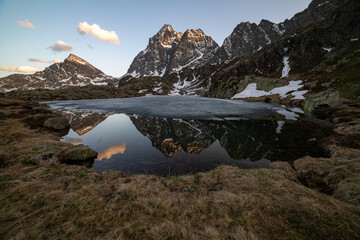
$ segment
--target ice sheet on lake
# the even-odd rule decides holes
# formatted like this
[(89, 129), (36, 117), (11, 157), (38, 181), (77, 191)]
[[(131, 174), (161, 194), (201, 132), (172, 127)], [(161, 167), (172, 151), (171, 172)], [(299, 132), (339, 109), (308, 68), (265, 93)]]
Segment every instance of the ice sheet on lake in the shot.
[(110, 99), (76, 100), (44, 102), (49, 105), (52, 109), (61, 109), (76, 112), (92, 112), (115, 113), (135, 114), (141, 116), (147, 116), (167, 118), (190, 119), (194, 119), (223, 120), (235, 118), (242, 119), (248, 119), (259, 118), (269, 116), (278, 116), (276, 113), (283, 115), (286, 119), (295, 120), (299, 115), (295, 113), (295, 110), (289, 109), (283, 106), (265, 103), (236, 100), (197, 97), (193, 96), (147, 96), (149, 97), (125, 98)]

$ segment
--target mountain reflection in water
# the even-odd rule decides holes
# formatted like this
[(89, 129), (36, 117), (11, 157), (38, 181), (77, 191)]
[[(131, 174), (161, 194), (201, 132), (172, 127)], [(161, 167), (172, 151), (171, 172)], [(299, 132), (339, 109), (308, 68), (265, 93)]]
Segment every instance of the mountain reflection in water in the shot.
[[(284, 121), (255, 119), (239, 120), (187, 120), (170, 118), (150, 117), (141, 117), (136, 115), (116, 114), (106, 117), (96, 112), (94, 120), (88, 119), (92, 114), (84, 115), (82, 122), (77, 117), (71, 124), (73, 129), (80, 129), (76, 124), (81, 123), (81, 129), (91, 129), (90, 131), (78, 131), (81, 135), (82, 143), (89, 146), (100, 153), (94, 162), (93, 168), (100, 172), (108, 170), (121, 170), (127, 174), (140, 173), (149, 173), (159, 175), (177, 175), (210, 170), (222, 164), (237, 166), (241, 168), (266, 168), (271, 161), (290, 161), (306, 155), (317, 156), (324, 154), (317, 142), (326, 135), (326, 131), (315, 126), (311, 123), (300, 120), (296, 121)], [(63, 141), (74, 143), (81, 137), (77, 132), (70, 130), (69, 134), (63, 137)], [(93, 125), (85, 126), (85, 122), (93, 123)], [(98, 121), (105, 118), (103, 122)]]

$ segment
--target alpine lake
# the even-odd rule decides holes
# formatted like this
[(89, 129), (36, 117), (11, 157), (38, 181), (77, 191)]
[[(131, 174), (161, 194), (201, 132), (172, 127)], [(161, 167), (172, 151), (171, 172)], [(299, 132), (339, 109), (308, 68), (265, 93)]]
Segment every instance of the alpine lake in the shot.
[(86, 145), (98, 152), (97, 159), (87, 164), (100, 173), (109, 170), (120, 170), (127, 174), (152, 174), (162, 176), (192, 174), (213, 169), (221, 165), (230, 165), (245, 169), (254, 168), (268, 168), (271, 161), (286, 161), (290, 163), (294, 160), (307, 155), (317, 157), (326, 155), (320, 144), (321, 140), (330, 134), (329, 129), (323, 128), (310, 121), (306, 120), (301, 109), (266, 103), (187, 96), (147, 96), (147, 97), (92, 100), (76, 100), (44, 102), (54, 110), (63, 112), (70, 119), (71, 129), (61, 140), (69, 143)]

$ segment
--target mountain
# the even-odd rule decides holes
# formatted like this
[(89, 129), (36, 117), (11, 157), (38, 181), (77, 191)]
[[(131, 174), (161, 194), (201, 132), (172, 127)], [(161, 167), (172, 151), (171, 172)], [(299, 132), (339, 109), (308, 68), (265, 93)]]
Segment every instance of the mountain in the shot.
[(345, 0), (313, 0), (305, 10), (295, 15), (290, 19), (278, 24), (264, 19), (258, 24), (247, 22), (243, 22), (237, 25), (231, 34), (224, 40), (223, 44), (220, 48), (215, 41), (204, 33), (201, 29), (195, 30), (188, 30), (183, 34), (174, 30), (170, 25), (166, 24), (161, 28), (159, 32), (149, 39), (149, 43), (146, 49), (139, 53), (135, 58), (129, 68), (127, 74), (133, 77), (156, 76), (161, 76), (173, 72), (178, 72), (187, 67), (190, 68), (201, 66), (207, 63), (216, 63), (255, 52), (297, 29), (308, 25), (318, 21), (325, 17), (343, 4)]
[(173, 29), (171, 25), (165, 24), (149, 41), (147, 48), (138, 54), (133, 61), (128, 70), (127, 75), (130, 75), (134, 77), (147, 76), (161, 76), (172, 71), (178, 71), (185, 67), (192, 67), (207, 62), (203, 59), (211, 59), (218, 48), (217, 43), (210, 37), (204, 34), (204, 33), (201, 29), (193, 30), (195, 29), (187, 30), (185, 33), (177, 32)]
[(106, 85), (109, 83), (115, 83), (117, 79), (107, 75), (76, 55), (70, 54), (62, 63), (55, 63), (47, 67), (42, 71), (37, 72), (33, 74), (14, 74), (0, 79), (0, 91), (5, 92), (13, 90), (28, 90), (40, 88), (49, 89), (57, 89), (72, 86), (101, 85)]
[[(345, 99), (352, 101), (358, 99), (360, 92), (357, 81), (360, 75), (359, 71), (360, 27), (360, 2), (354, 0), (340, 1), (334, 1), (314, 0), (307, 9), (281, 24), (276, 24), (263, 20), (260, 24), (263, 31), (258, 31), (259, 35), (253, 34), (259, 26), (255, 24), (245, 23), (239, 25), (237, 29), (249, 30), (249, 36), (264, 36), (248, 45), (257, 50), (256, 51), (236, 57), (215, 63), (200, 64), (196, 66), (186, 67), (177, 72), (170, 72), (162, 77), (147, 77), (133, 78), (129, 76), (120, 80), (119, 87), (122, 91), (135, 92), (135, 96), (154, 95), (197, 95), (221, 98), (239, 98), (285, 104), (295, 106), (303, 107), (311, 101), (317, 101), (317, 105), (337, 107)], [(311, 23), (293, 30), (289, 33), (281, 33), (286, 29), (291, 29), (307, 23)], [(270, 33), (277, 26), (279, 31), (275, 30), (281, 37)], [(310, 22), (321, 17), (326, 16), (315, 22)], [(271, 42), (266, 42), (266, 35)], [(255, 44), (256, 41), (265, 45)], [(308, 15), (314, 14), (311, 19)]]
[(217, 62), (229, 60), (235, 57), (240, 57), (250, 53), (252, 53), (261, 49), (265, 46), (275, 41), (297, 29), (318, 21), (327, 16), (337, 8), (343, 4), (345, 0), (313, 0), (305, 10), (293, 16), (290, 20), (286, 19), (284, 22), (277, 24), (267, 20), (263, 20), (258, 24), (247, 22), (243, 22), (237, 25), (231, 34), (224, 40), (223, 44), (216, 53), (214, 58), (209, 61), (215, 63)]
[[(359, 69), (360, 29), (360, 1), (348, 0), (328, 16), (317, 22), (298, 29), (256, 52), (232, 60), (227, 63), (220, 64), (218, 68), (202, 81), (211, 81), (211, 86), (206, 95), (210, 97), (230, 98), (239, 93), (249, 92), (251, 90), (269, 92), (275, 88), (287, 86), (291, 90), (289, 80), (300, 81), (299, 90), (306, 94), (300, 98), (294, 97), (289, 94), (276, 100), (276, 102), (294, 104), (316, 94), (324, 94), (318, 102), (324, 105), (335, 107), (342, 98), (357, 100), (360, 93), (360, 89), (357, 82), (360, 75)], [(261, 99), (267, 101), (272, 101), (276, 99), (268, 97)], [(257, 89), (247, 88), (251, 85)], [(256, 97), (252, 95), (247, 97)]]

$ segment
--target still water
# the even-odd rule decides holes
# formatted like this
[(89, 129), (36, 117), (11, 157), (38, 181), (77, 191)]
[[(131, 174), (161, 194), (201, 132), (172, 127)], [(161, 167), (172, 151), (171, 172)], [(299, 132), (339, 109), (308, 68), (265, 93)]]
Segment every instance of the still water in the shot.
[(87, 100), (73, 101), (46, 102), (54, 109), (65, 111), (70, 120), (72, 129), (61, 140), (75, 144), (84, 144), (97, 151), (98, 155), (92, 166), (98, 172), (109, 170), (120, 170), (128, 174), (145, 173), (166, 176), (193, 173), (210, 170), (220, 165), (232, 165), (241, 168), (267, 168), (271, 161), (291, 161), (306, 155), (321, 156), (323, 152), (319, 145), (319, 141), (327, 135), (327, 131), (313, 124), (302, 119), (300, 109), (290, 109), (283, 106), (234, 100), (228, 100), (194, 97), (179, 97), (162, 96), (121, 99)]

